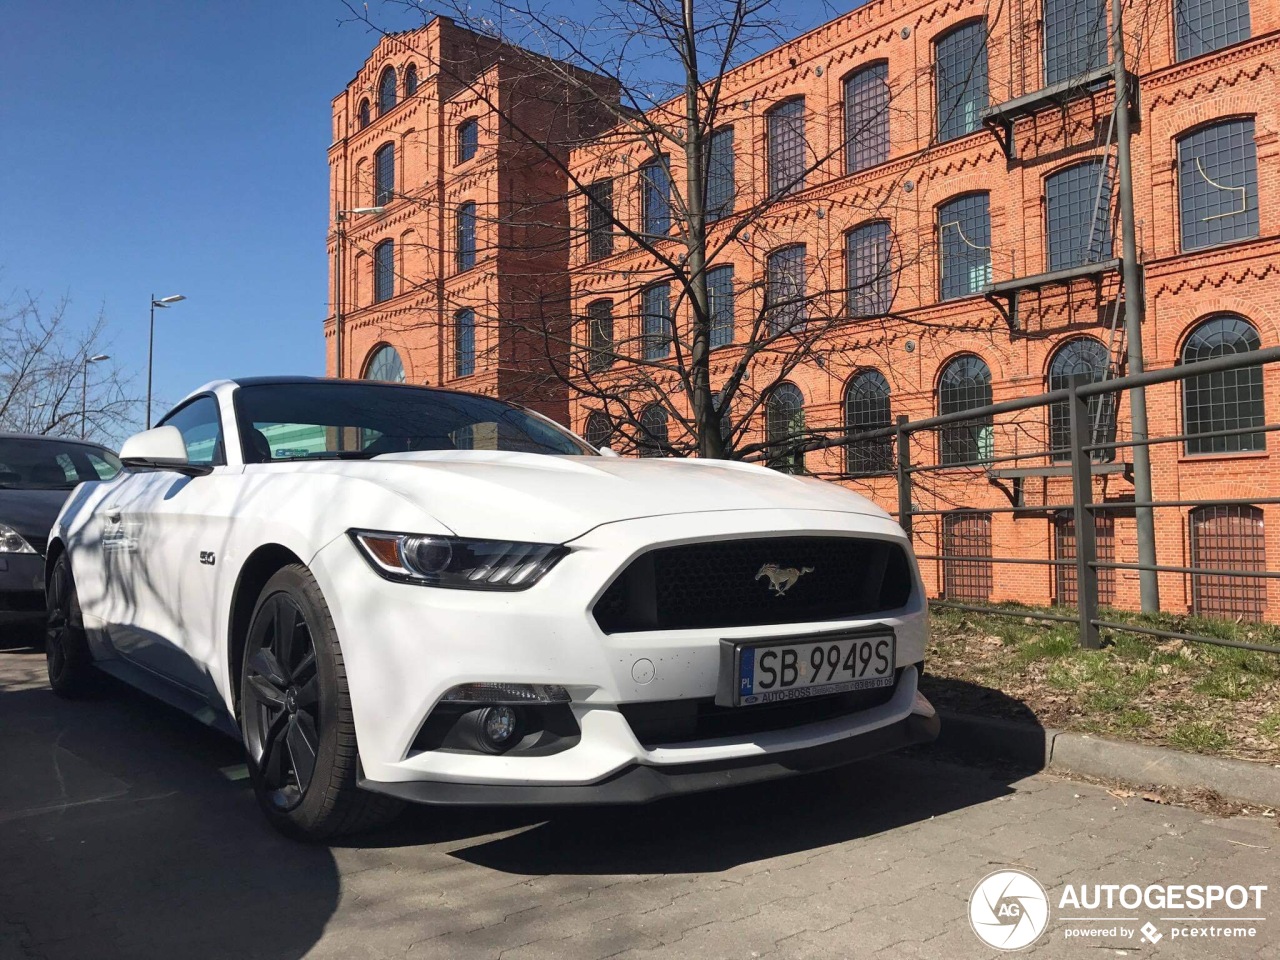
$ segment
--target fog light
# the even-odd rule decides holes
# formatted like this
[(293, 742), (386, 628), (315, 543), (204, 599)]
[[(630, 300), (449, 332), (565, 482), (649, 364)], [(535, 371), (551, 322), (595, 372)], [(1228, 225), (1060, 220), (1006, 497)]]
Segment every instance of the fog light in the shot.
[(483, 735), (490, 745), (497, 749), (503, 749), (515, 739), (518, 726), (518, 718), (515, 710), (508, 706), (497, 706), (484, 709), (480, 719), (480, 724)]

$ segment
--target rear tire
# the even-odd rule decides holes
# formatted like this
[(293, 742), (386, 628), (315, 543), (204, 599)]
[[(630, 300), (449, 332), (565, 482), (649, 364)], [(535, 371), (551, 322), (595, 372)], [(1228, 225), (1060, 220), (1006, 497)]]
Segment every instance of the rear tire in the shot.
[(49, 682), (54, 694), (67, 699), (79, 699), (90, 695), (98, 689), (100, 676), (94, 667), (83, 625), (80, 607), (68, 556), (65, 552), (55, 561), (46, 593), (45, 648)]
[(240, 683), (240, 723), (248, 768), (258, 802), (270, 822), (281, 832), (296, 839), (319, 840), (369, 830), (390, 822), (402, 810), (402, 802), (364, 791), (357, 786), (358, 750), (343, 658), (331, 615), (318, 585), (304, 565), (294, 564), (280, 569), (265, 586), (255, 606), (246, 639)]

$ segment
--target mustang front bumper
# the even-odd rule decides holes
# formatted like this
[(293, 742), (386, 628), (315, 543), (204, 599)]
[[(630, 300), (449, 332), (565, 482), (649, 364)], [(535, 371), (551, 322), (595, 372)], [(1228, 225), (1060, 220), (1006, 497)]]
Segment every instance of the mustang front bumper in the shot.
[[(923, 661), (928, 617), (918, 582), (907, 606), (878, 616), (851, 620), (731, 628), (603, 634), (590, 611), (614, 575), (640, 553), (661, 545), (763, 535), (854, 535), (904, 541), (898, 526), (882, 518), (824, 511), (752, 510), (652, 518), (603, 525), (571, 543), (572, 551), (532, 589), (511, 593), (441, 589), (389, 582), (376, 575), (345, 536), (327, 545), (311, 563), (331, 610), (342, 643), (365, 788), (417, 801), (441, 803), (537, 803), (634, 802), (824, 768), (933, 738), (938, 730), (933, 708), (917, 693), (917, 665)], [(679, 743), (642, 745), (617, 705), (714, 697), (719, 682), (721, 640), (752, 641), (885, 626), (896, 634), (897, 685), (888, 701), (857, 712), (778, 729)], [(477, 681), (564, 686), (581, 736), (560, 751), (535, 755), (414, 748), (415, 737), (447, 689)]]

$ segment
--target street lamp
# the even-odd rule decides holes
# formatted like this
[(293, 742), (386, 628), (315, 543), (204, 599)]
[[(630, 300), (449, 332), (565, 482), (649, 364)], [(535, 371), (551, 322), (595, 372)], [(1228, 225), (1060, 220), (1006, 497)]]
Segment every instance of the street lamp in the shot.
[(87, 373), (89, 365), (111, 359), (109, 355), (98, 354), (85, 357), (82, 366), (82, 393), (81, 416), (81, 426), (80, 435), (81, 439), (85, 439), (87, 434)]
[(187, 299), (182, 295), (174, 295), (160, 298), (156, 298), (153, 293), (151, 301), (148, 361), (148, 378), (146, 410), (146, 428), (150, 429), (151, 425), (152, 403), (152, 383), (154, 339), (154, 321), (156, 308), (168, 308), (171, 304)]
[(355, 207), (336, 211), (335, 288), (334, 310), (335, 314), (335, 371), (338, 378), (343, 377), (343, 344), (342, 321), (343, 295), (343, 277), (346, 234), (345, 227), (348, 217), (355, 215), (377, 215), (384, 212), (384, 206)]

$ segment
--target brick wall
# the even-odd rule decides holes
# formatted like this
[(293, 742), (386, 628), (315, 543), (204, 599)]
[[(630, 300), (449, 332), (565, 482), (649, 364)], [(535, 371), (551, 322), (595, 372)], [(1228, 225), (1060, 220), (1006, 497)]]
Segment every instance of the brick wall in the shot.
[[(834, 324), (813, 356), (787, 378), (802, 390), (809, 426), (840, 426), (846, 385), (858, 371), (877, 368), (890, 383), (892, 413), (918, 418), (936, 414), (940, 372), (956, 356), (975, 353), (990, 367), (994, 401), (1042, 392), (1055, 351), (1072, 337), (1093, 336), (1111, 346), (1122, 369), (1124, 345), (1112, 342), (1107, 317), (1118, 287), (1115, 275), (1023, 294), (1016, 328), (982, 295), (941, 302), (936, 228), (939, 205), (973, 191), (989, 193), (993, 282), (1046, 272), (1045, 178), (1084, 160), (1100, 157), (1113, 96), (1106, 86), (1016, 121), (1012, 159), (987, 129), (938, 145), (933, 72), (935, 42), (958, 26), (987, 15), (990, 100), (993, 104), (1035, 92), (1042, 76), (1039, 9), (1032, 4), (1020, 22), (1014, 9), (965, 0), (936, 3), (876, 0), (734, 70), (725, 82), (726, 124), (734, 127), (738, 211), (760, 202), (767, 187), (767, 111), (801, 95), (813, 163), (804, 188), (771, 208), (716, 260), (735, 267), (739, 342), (762, 305), (764, 261), (777, 248), (803, 242), (814, 312), (836, 318), (843, 311), (844, 235), (869, 220), (889, 220), (899, 247), (892, 316)], [(573, 185), (612, 176), (616, 210), (631, 223), (640, 218), (640, 168), (648, 149), (616, 129), (565, 152), (569, 175), (504, 131), (494, 106), (519, 115), (524, 130), (543, 131), (551, 143), (570, 140), (553, 91), (525, 89), (519, 63), (496, 66), (484, 45), (443, 18), (414, 33), (384, 39), (334, 106), (333, 211), (370, 202), (359, 176), (383, 141), (400, 143), (405, 198), (350, 226), (343, 374), (357, 377), (377, 344), (396, 346), (410, 380), (523, 397), (581, 430), (600, 401), (564, 387), (566, 338), (536, 336), (539, 328), (566, 332), (597, 297), (614, 300), (616, 337), (639, 336), (639, 290), (662, 273), (651, 256), (620, 239), (611, 258), (588, 263), (584, 234), (585, 202)], [(1146, 277), (1145, 356), (1148, 369), (1173, 365), (1194, 325), (1223, 311), (1246, 317), (1267, 347), (1279, 344), (1280, 112), (1277, 86), (1280, 4), (1253, 0), (1251, 39), (1184, 63), (1174, 63), (1171, 4), (1154, 3), (1131, 16), (1129, 50), (1142, 77), (1133, 151), (1136, 218)], [(1177, 140), (1207, 123), (1248, 116), (1255, 120), (1259, 223), (1256, 237), (1210, 249), (1183, 251), (1178, 200)], [(1280, 495), (1269, 452), (1191, 457), (1174, 444), (1152, 449), (1156, 499), (1203, 500)], [(869, 63), (885, 61), (891, 93), (888, 160), (872, 169), (844, 174), (842, 80)], [(923, 477), (913, 499), (924, 510), (1009, 507), (1009, 497), (982, 470), (952, 470)], [(402, 66), (413, 57), (450, 63), (448, 71), (419, 67), (424, 94), (360, 131), (352, 119), (387, 64)], [(996, 556), (1050, 558), (1054, 549), (1053, 516), (993, 513), (990, 536)], [(994, 564), (990, 599), (1044, 602), (1056, 597), (1052, 568)], [(480, 205), (479, 264), (461, 275), (452, 268), (451, 212), (464, 197)], [(995, 456), (1044, 449), (1048, 431), (1044, 412), (1028, 412), (995, 424)], [(371, 247), (384, 237), (400, 238), (405, 250), (395, 299), (371, 305)], [(479, 311), (476, 374), (462, 382), (452, 376), (451, 316), (466, 304)], [(1188, 564), (1189, 508), (1157, 512), (1160, 562)], [(1152, 435), (1182, 432), (1182, 389), (1172, 384), (1147, 391)], [(1030, 507), (1069, 502), (1069, 483), (1063, 478), (1027, 478), (1022, 495)], [(480, 152), (470, 165), (455, 163), (454, 130), (465, 116), (480, 119)], [(1187, 576), (1161, 574), (1164, 609), (1185, 613), (1192, 603)], [(839, 479), (893, 510), (898, 496), (892, 478)], [(1133, 514), (1116, 510), (1115, 553), (1119, 562), (1136, 561)], [(818, 477), (843, 473), (842, 451), (809, 452), (805, 466)], [(1097, 478), (1095, 496), (1116, 503), (1133, 497), (1123, 473)], [(927, 515), (916, 522), (918, 552), (937, 554), (941, 520)], [(1280, 373), (1269, 368), (1264, 383), (1267, 422), (1280, 421)], [(742, 348), (729, 344), (712, 356), (713, 387), (729, 374)], [(649, 386), (675, 414), (687, 409), (670, 376)], [(1115, 573), (1116, 603), (1136, 604), (1137, 574)], [(922, 436), (911, 447), (915, 462), (937, 462), (936, 439)], [(1267, 557), (1280, 557), (1280, 523), (1265, 523)], [(640, 383), (653, 374), (619, 362), (611, 376)], [(922, 563), (931, 590), (944, 590), (940, 563)], [(752, 376), (771, 384), (770, 357), (759, 358)], [(1118, 434), (1128, 433), (1128, 398), (1118, 408)], [(712, 239), (736, 226), (732, 216), (713, 228)], [(511, 216), (514, 201), (538, 216)], [(673, 178), (683, 178), (679, 155), (671, 157)], [(325, 329), (333, 367), (333, 318)], [(762, 416), (744, 439), (761, 439)], [(1280, 587), (1269, 584), (1269, 601), (1280, 601)]]

